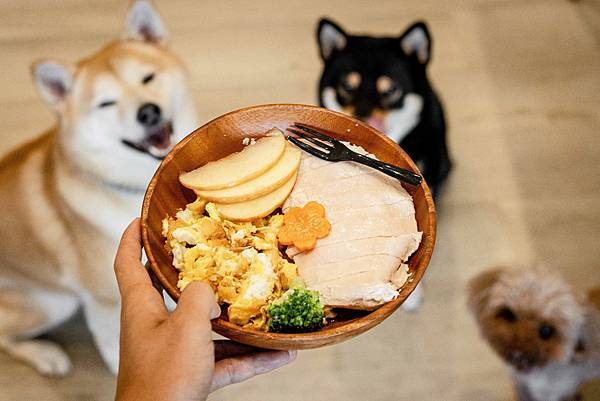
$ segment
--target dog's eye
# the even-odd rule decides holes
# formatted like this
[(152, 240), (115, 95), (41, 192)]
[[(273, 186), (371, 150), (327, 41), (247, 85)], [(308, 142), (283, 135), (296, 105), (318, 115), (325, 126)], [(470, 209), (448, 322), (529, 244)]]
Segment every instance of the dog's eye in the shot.
[(348, 93), (352, 93), (355, 89), (355, 87), (349, 82), (345, 80), (340, 83), (340, 85), (341, 89), (346, 92)]
[(104, 101), (98, 104), (99, 109), (100, 108), (103, 108), (112, 106), (116, 104), (116, 101), (112, 100), (107, 100), (109, 101)]
[(151, 82), (154, 79), (155, 75), (154, 73), (151, 73), (147, 75), (142, 79), (142, 84), (146, 85), (147, 84)]
[(381, 75), (383, 76), (378, 77), (375, 83), (376, 84), (376, 88), (380, 96), (384, 98), (388, 97), (392, 97), (400, 95), (400, 88), (398, 82), (386, 75)]
[(513, 311), (509, 308), (508, 307), (504, 307), (499, 310), (496, 315), (497, 318), (504, 320), (511, 323), (516, 321), (517, 320), (516, 316)]
[(554, 336), (556, 332), (556, 330), (553, 326), (544, 324), (539, 327), (539, 335), (542, 340), (548, 340)]
[(395, 93), (399, 88), (397, 84), (395, 83), (391, 83), (391, 85), (384, 91), (382, 93), (383, 96), (389, 96)]
[(361, 83), (362, 79), (361, 74), (355, 71), (352, 71), (344, 77), (341, 80), (339, 84), (340, 89), (347, 94), (351, 94), (356, 91), (359, 87)]

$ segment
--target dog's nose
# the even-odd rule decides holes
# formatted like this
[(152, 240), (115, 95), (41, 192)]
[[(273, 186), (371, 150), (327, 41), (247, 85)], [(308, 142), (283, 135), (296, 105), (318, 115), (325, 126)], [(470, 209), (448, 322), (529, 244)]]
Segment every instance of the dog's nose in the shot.
[(137, 116), (137, 121), (144, 126), (148, 127), (152, 127), (157, 125), (161, 120), (161, 110), (159, 106), (153, 103), (146, 103), (141, 106), (138, 111)]
[(522, 369), (526, 369), (530, 366), (531, 362), (525, 353), (522, 352), (517, 350), (513, 350), (509, 353), (508, 358), (509, 362), (514, 365), (517, 369), (521, 370)]
[(524, 354), (520, 351), (516, 350), (512, 350), (509, 354), (509, 359), (510, 357), (511, 361), (516, 361), (521, 360), (524, 356)]

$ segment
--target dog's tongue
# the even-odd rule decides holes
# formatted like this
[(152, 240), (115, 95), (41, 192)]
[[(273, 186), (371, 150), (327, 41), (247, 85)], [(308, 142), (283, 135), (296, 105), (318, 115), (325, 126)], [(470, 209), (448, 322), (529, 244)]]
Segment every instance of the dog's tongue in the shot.
[(385, 128), (384, 119), (380, 117), (376, 117), (372, 116), (368, 118), (366, 122), (374, 128), (382, 132), (384, 132)]
[(150, 144), (158, 149), (167, 149), (171, 144), (171, 137), (172, 129), (169, 123), (167, 125), (160, 129), (156, 132), (149, 136), (148, 141)]

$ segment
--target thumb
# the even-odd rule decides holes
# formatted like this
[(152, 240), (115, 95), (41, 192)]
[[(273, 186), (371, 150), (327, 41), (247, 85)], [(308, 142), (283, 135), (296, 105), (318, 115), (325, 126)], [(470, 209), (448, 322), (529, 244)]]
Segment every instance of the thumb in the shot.
[(191, 283), (185, 288), (180, 297), (174, 315), (175, 319), (180, 319), (205, 322), (211, 319), (217, 318), (222, 311), (216, 301), (215, 295), (209, 285), (204, 282), (196, 281)]

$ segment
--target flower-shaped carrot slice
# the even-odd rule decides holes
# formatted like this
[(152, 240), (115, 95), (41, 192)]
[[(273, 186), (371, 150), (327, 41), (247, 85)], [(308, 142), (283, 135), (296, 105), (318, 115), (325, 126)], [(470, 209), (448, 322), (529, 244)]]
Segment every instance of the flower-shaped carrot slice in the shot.
[(284, 215), (284, 223), (278, 233), (279, 242), (284, 245), (293, 245), (301, 251), (313, 249), (316, 245), (317, 239), (322, 238), (329, 234), (331, 226), (325, 215), (325, 210), (323, 206), (317, 202), (311, 201), (303, 207), (291, 207)]

